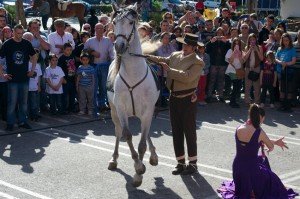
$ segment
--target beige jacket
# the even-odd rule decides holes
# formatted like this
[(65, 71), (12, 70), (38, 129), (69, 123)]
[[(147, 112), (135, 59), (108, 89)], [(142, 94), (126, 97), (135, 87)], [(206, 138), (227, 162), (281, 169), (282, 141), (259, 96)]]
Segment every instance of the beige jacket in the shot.
[(200, 75), (205, 64), (204, 64), (203, 60), (196, 55), (196, 53), (193, 53), (187, 56), (183, 57), (182, 56), (182, 51), (178, 52), (173, 52), (169, 57), (165, 57), (151, 56), (147, 59), (154, 61), (155, 62), (164, 62), (170, 66), (171, 70), (167, 74), (167, 87), (170, 91), (171, 90), (171, 86), (172, 80), (174, 80), (173, 89), (172, 91), (181, 91), (188, 90), (193, 88), (197, 88)]

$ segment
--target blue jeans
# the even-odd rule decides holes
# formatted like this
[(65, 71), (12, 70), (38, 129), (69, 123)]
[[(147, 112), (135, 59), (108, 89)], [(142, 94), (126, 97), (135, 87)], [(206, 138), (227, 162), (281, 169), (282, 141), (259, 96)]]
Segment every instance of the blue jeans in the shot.
[(97, 67), (98, 71), (97, 69), (98, 84), (99, 94), (98, 98), (100, 103), (99, 104), (99, 108), (104, 108), (105, 106), (105, 102), (107, 102), (107, 88), (106, 88), (108, 72), (109, 64), (103, 63), (102, 64), (98, 64)]
[(50, 110), (51, 114), (55, 114), (56, 112), (56, 107), (57, 109), (59, 114), (63, 113), (62, 112), (62, 94), (49, 94), (50, 102)]
[(18, 104), (18, 117), (19, 123), (22, 123), (27, 122), (27, 117), (26, 119), (27, 111), (28, 91), (29, 86), (29, 82), (23, 82), (19, 83), (13, 82), (9, 82), (8, 85), (8, 99), (7, 118), (7, 124), (10, 125), (14, 125), (16, 118), (16, 108)]
[(33, 119), (37, 119), (38, 115), (39, 106), (38, 108), (39, 101), (38, 103), (39, 96), (39, 92), (37, 91), (29, 91), (28, 106), (28, 113), (29, 117)]

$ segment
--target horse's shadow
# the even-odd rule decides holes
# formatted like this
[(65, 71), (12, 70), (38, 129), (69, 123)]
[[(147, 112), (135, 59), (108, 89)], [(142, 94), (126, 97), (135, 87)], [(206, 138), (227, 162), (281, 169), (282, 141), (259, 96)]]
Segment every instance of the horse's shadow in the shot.
[(144, 191), (132, 186), (132, 182), (133, 178), (122, 170), (118, 168), (114, 171), (119, 173), (125, 178), (126, 182), (126, 188), (128, 195), (128, 199), (137, 199), (141, 198), (146, 199), (168, 198), (177, 199), (181, 199), (181, 197), (179, 196), (173, 191), (171, 189), (164, 186), (164, 180), (162, 177), (158, 177), (154, 178), (155, 180), (155, 182), (156, 188), (151, 190), (154, 194), (150, 194)]

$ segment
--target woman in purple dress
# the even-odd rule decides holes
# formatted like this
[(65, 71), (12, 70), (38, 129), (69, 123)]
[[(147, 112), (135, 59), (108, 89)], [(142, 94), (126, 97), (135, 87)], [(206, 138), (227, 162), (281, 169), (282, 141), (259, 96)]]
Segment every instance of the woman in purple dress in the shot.
[(287, 190), (279, 178), (271, 169), (267, 158), (262, 149), (262, 155), (258, 156), (258, 150), (265, 145), (268, 149), (268, 153), (272, 151), (275, 144), (283, 149), (289, 147), (283, 142), (283, 138), (275, 141), (269, 139), (266, 133), (260, 128), (260, 124), (265, 120), (265, 110), (256, 104), (252, 104), (249, 110), (249, 119), (246, 123), (237, 128), (235, 136), (236, 144), (236, 156), (233, 163), (233, 181), (226, 181), (222, 183), (222, 187), (217, 190), (222, 196), (224, 198), (248, 199), (252, 198), (259, 199), (286, 199), (293, 198), (298, 195), (291, 189)]

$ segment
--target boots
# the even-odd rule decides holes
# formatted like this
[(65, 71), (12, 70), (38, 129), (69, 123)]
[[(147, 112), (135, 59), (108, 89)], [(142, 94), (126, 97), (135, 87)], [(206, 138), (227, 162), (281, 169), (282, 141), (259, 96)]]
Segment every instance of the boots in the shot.
[(185, 163), (185, 159), (181, 160), (178, 160), (178, 163), (174, 170), (172, 172), (173, 175), (178, 175), (182, 173), (185, 169), (186, 167)]
[(190, 161), (186, 168), (185, 169), (181, 174), (182, 175), (190, 175), (198, 172), (197, 164), (195, 163), (198, 161), (194, 160), (196, 161)]

